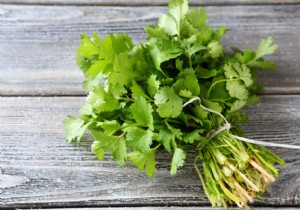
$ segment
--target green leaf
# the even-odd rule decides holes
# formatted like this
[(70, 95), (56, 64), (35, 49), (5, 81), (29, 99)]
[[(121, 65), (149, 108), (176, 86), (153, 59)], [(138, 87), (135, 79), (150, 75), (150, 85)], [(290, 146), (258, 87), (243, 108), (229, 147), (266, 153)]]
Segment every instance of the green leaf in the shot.
[(247, 101), (245, 100), (235, 100), (233, 104), (231, 106), (229, 112), (234, 112), (239, 110), (244, 107), (247, 103)]
[(230, 96), (241, 100), (246, 100), (249, 94), (249, 93), (244, 84), (240, 80), (237, 80), (233, 81), (227, 81), (226, 84), (226, 89), (227, 89)]
[(168, 8), (169, 14), (173, 16), (177, 24), (180, 25), (180, 21), (184, 18), (188, 11), (188, 1), (186, 0), (170, 0), (168, 6)]
[(150, 146), (152, 143), (152, 136), (153, 134), (151, 130), (150, 129), (146, 130), (138, 128), (133, 128), (127, 132), (126, 138), (127, 140), (128, 146), (132, 147), (134, 150), (142, 152), (147, 152), (150, 150)]
[(87, 91), (91, 91), (95, 86), (99, 86), (105, 81), (103, 80), (107, 77), (103, 74), (101, 73), (97, 74), (99, 75), (86, 77), (86, 81), (85, 79), (82, 84), (84, 89)]
[(194, 27), (199, 29), (206, 24), (207, 16), (206, 10), (202, 8), (196, 8), (189, 10), (186, 16), (187, 19)]
[(68, 116), (68, 118), (64, 120), (65, 132), (65, 137), (67, 141), (67, 142), (71, 142), (74, 140), (78, 142), (80, 141), (85, 131), (89, 125), (91, 123), (85, 123), (82, 119), (73, 117), (74, 116)]
[(179, 35), (180, 31), (181, 22), (184, 18), (186, 14), (188, 11), (188, 4), (187, 0), (170, 0), (168, 6), (168, 14), (165, 14), (160, 17), (158, 23), (158, 27), (164, 30), (169, 36)]
[(95, 62), (94, 62), (87, 71), (86, 70), (85, 76), (95, 76), (101, 72), (108, 73), (105, 71), (108, 63), (108, 60), (99, 60)]
[(189, 143), (192, 144), (196, 141), (198, 141), (202, 139), (202, 136), (199, 134), (203, 133), (204, 130), (202, 129), (197, 129), (191, 132), (189, 132), (183, 133), (183, 140), (185, 143)]
[(177, 171), (178, 168), (184, 165), (184, 161), (186, 157), (186, 153), (181, 149), (180, 148), (176, 148), (172, 159), (171, 168), (171, 172), (170, 170), (171, 175), (175, 175)]
[(210, 101), (206, 99), (202, 99), (207, 107), (221, 113), (223, 109), (218, 102), (216, 102)]
[(220, 57), (222, 54), (223, 56), (223, 49), (222, 45), (220, 45), (218, 41), (212, 41), (207, 45), (209, 46), (207, 46), (209, 50), (208, 51), (205, 56), (206, 57), (210, 57), (214, 59), (216, 59)]
[(118, 55), (115, 58), (113, 70), (113, 72), (109, 75), (108, 80), (110, 84), (124, 86), (128, 86), (131, 82), (133, 80), (138, 76), (134, 70), (134, 66), (133, 61), (128, 54), (123, 53)]
[(187, 98), (191, 98), (193, 94), (192, 93), (191, 91), (184, 89), (185, 90), (180, 90), (178, 94), (179, 96)]
[(170, 143), (173, 138), (174, 140), (174, 135), (170, 130), (163, 128), (159, 130), (159, 139), (157, 140), (161, 141), (165, 149), (170, 153), (171, 153), (171, 148)]
[(99, 46), (91, 40), (89, 38), (86, 34), (82, 34), (81, 36), (82, 42), (78, 49), (78, 52), (85, 57), (89, 57), (93, 55), (99, 55), (101, 52)]
[(75, 57), (76, 63), (78, 66), (83, 72), (84, 73), (89, 69), (92, 64), (89, 59), (85, 58), (81, 53), (77, 52)]
[(144, 91), (144, 89), (134, 80), (133, 79), (131, 89), (133, 98), (136, 98), (134, 99), (141, 97), (151, 100), (146, 94)]
[(141, 97), (138, 97), (131, 106), (130, 109), (134, 119), (140, 126), (145, 126), (152, 130), (154, 129), (153, 124), (152, 108), (150, 103), (147, 102), (145, 98)]
[(191, 68), (187, 69), (183, 70), (185, 71), (181, 71), (175, 84), (174, 85), (174, 90), (178, 93), (182, 90), (189, 90), (193, 95), (194, 96), (198, 96), (200, 93), (200, 88), (198, 80), (193, 69)]
[(152, 61), (156, 69), (160, 71), (164, 74), (161, 68), (161, 64), (164, 62), (177, 57), (181, 54), (182, 54), (182, 50), (179, 45), (179, 43), (172, 40), (159, 38), (152, 38), (146, 46), (146, 48), (148, 52), (152, 59)]
[(251, 49), (247, 49), (246, 51), (242, 52), (237, 52), (234, 57), (238, 60), (237, 61), (243, 64), (247, 64), (255, 59), (256, 53)]
[(230, 96), (242, 100), (246, 99), (248, 96), (248, 92), (247, 87), (251, 86), (253, 83), (253, 81), (251, 77), (251, 73), (249, 68), (244, 64), (234, 63), (229, 63), (224, 66), (224, 73), (227, 79), (229, 79), (226, 83), (226, 89), (227, 89)]
[(134, 166), (135, 166), (141, 171), (145, 170), (149, 178), (153, 178), (152, 177), (155, 172), (155, 163), (156, 165), (155, 157), (156, 149), (152, 149), (147, 152), (144, 153), (137, 151), (132, 152), (128, 154), (128, 157)]
[(179, 33), (179, 29), (175, 20), (174, 17), (169, 14), (163, 14), (159, 19), (158, 23), (158, 27), (162, 29), (165, 33), (171, 36), (178, 35)]
[(121, 53), (125, 53), (131, 51), (133, 47), (133, 45), (130, 37), (126, 34), (108, 34), (110, 35), (106, 35), (100, 45), (100, 54), (102, 58), (107, 58), (114, 59), (115, 56)]
[(104, 130), (104, 134), (113, 135), (118, 131), (120, 131), (122, 127), (121, 126), (116, 120), (111, 120), (109, 121), (105, 121), (97, 123), (97, 126), (99, 126)]
[(256, 60), (266, 55), (269, 55), (275, 53), (276, 49), (277, 51), (278, 45), (277, 45), (273, 43), (273, 39), (270, 35), (267, 39), (262, 39), (256, 51), (256, 55), (255, 58)]
[(213, 39), (217, 41), (220, 41), (223, 37), (226, 31), (226, 27), (225, 26), (221, 26), (217, 28), (214, 34)]
[(148, 86), (147, 87), (148, 94), (152, 97), (157, 93), (158, 93), (160, 85), (160, 81), (156, 79), (156, 75), (154, 75), (152, 74), (147, 81)]
[(113, 157), (121, 167), (124, 165), (127, 154), (126, 153), (126, 146), (124, 138), (120, 136), (116, 136), (108, 135), (104, 133), (97, 131), (92, 131), (92, 134), (96, 141), (92, 144), (92, 150), (97, 156), (100, 160), (103, 158), (104, 152), (105, 151), (112, 153)]
[(200, 78), (205, 79), (209, 78), (214, 77), (218, 74), (218, 71), (215, 69), (210, 70), (202, 67), (199, 67), (195, 69), (197, 77)]
[(112, 111), (118, 109), (119, 105), (119, 104), (118, 100), (114, 98), (114, 96), (110, 93), (105, 91), (104, 88), (105, 87), (99, 86), (98, 87), (94, 87), (94, 88), (89, 94), (87, 98), (87, 103), (88, 103), (92, 106), (97, 109), (99, 113), (101, 112)]
[(155, 103), (158, 107), (157, 110), (160, 116), (164, 118), (166, 118), (170, 117), (174, 118), (180, 115), (182, 108), (183, 102), (181, 98), (175, 93), (173, 88), (169, 87), (161, 87), (159, 91), (154, 97), (155, 99)]

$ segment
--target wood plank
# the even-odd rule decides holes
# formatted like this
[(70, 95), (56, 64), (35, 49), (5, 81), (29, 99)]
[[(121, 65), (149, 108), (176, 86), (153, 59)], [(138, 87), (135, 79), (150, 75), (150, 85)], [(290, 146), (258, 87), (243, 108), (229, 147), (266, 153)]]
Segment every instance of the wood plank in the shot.
[[(108, 33), (119, 33), (128, 32), (136, 43), (144, 39), (143, 26), (154, 23), (160, 15), (166, 11), (166, 7), (93, 7), (87, 6), (83, 7), (71, 6), (14, 6), (2, 5), (0, 11), (0, 61), (1, 65), (0, 72), (0, 95), (85, 95), (81, 87), (82, 74), (75, 65), (74, 56), (76, 48), (80, 42), (80, 33), (90, 33), (95, 30), (102, 36)], [(261, 82), (266, 88), (266, 94), (300, 93), (300, 61), (299, 57), (300, 51), (300, 5), (276, 6), (228, 6), (206, 7), (210, 17), (209, 24), (215, 27), (225, 25), (229, 28), (223, 42), (226, 51), (230, 51), (230, 46), (238, 46), (244, 49), (250, 47), (255, 48), (260, 39), (272, 35), (280, 47), (279, 51), (269, 58), (279, 63), (279, 70), (272, 73), (266, 72), (262, 73)]]
[[(109, 207), (110, 208), (93, 208), (93, 210), (182, 210), (180, 209), (187, 210), (212, 210), (212, 208), (210, 207), (117, 207), (113, 208)], [(255, 207), (250, 209), (254, 210), (274, 210), (274, 208), (264, 207)], [(281, 207), (280, 209), (285, 210), (297, 210), (298, 208), (285, 207)], [(79, 210), (76, 208), (64, 208), (64, 210)], [(224, 210), (224, 208), (213, 208), (213, 210)], [(235, 210), (238, 208), (227, 208), (227, 210)], [(51, 208), (51, 210), (59, 210), (56, 208)], [(85, 210), (89, 208), (79, 208)]]
[[(126, 0), (88, 0), (90, 1), (82, 0), (0, 0), (0, 3), (15, 4), (28, 4), (45, 5), (49, 5), (53, 4), (58, 5), (90, 5), (113, 6), (119, 5), (133, 6), (158, 6), (167, 5), (168, 0), (130, 0), (132, 1)], [(269, 4), (293, 4), (300, 3), (300, 0), (225, 0), (200, 0), (202, 1), (196, 0), (189, 0), (189, 5), (198, 5), (196, 6), (203, 5), (234, 5), (238, 4), (242, 5)]]
[[(103, 161), (97, 161), (94, 155), (90, 151), (90, 137), (86, 135), (83, 142), (79, 145), (65, 143), (62, 120), (69, 114), (75, 115), (84, 101), (84, 97), (1, 97), (0, 102), (0, 151), (0, 164), (2, 173), (1, 180), (8, 180), (2, 189), (1, 200), (3, 208), (13, 207), (18, 208), (23, 208), (91, 206), (95, 207), (140, 206), (198, 206), (209, 205), (208, 201), (204, 195), (192, 163), (192, 156), (189, 157), (185, 166), (179, 170), (177, 175), (172, 178), (169, 174), (169, 168), (170, 156), (164, 153), (160, 154), (158, 158), (157, 172), (153, 179), (149, 180), (144, 173), (140, 172), (129, 164), (120, 169), (108, 154)], [(249, 108), (245, 111), (250, 115), (250, 123), (244, 128), (249, 136), (261, 140), (280, 143), (299, 144), (300, 136), (300, 96), (263, 96), (263, 102), (258, 106)], [(272, 184), (265, 196), (265, 201), (255, 201), (254, 206), (300, 206), (300, 150), (271, 148), (286, 160), (286, 166), (280, 167), (281, 175), (276, 182)]]

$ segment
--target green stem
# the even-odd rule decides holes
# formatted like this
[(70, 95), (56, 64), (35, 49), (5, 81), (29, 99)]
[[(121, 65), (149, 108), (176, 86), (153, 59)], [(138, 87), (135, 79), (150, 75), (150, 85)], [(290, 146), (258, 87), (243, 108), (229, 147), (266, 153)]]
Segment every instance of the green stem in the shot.
[(197, 173), (202, 184), (203, 188), (205, 192), (205, 193), (212, 204), (214, 204), (215, 203), (213, 199), (211, 197), (204, 181), (203, 175), (202, 174), (199, 169), (197, 165), (197, 161), (199, 158), (200, 157), (196, 157), (194, 161), (194, 165)]
[(209, 99), (210, 93), (213, 87), (217, 84), (221, 82), (225, 82), (229, 80), (227, 79), (221, 79), (223, 80), (219, 80), (213, 83), (210, 87), (207, 94), (207, 98)]
[(237, 79), (224, 79), (216, 81), (211, 85), (207, 93), (207, 97), (209, 100), (210, 93), (213, 87), (217, 84), (223, 82), (229, 81), (230, 80), (231, 81), (240, 80), (240, 78), (235, 78)]

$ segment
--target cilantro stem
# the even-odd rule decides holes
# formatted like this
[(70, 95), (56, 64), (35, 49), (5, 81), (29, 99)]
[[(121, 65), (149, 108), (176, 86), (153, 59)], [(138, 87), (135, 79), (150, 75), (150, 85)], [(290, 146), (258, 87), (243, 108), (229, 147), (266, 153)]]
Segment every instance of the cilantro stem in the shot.
[(223, 80), (219, 80), (213, 83), (210, 87), (207, 93), (207, 98), (209, 98), (210, 94), (211, 91), (214, 86), (219, 83), (228, 81), (228, 79), (221, 79)]

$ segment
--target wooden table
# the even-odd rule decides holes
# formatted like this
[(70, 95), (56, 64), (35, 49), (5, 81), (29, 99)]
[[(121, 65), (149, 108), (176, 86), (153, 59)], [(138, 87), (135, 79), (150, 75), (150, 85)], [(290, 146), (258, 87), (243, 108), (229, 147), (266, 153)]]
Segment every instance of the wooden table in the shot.
[[(88, 0), (0, 0), (0, 130), (1, 202), (2, 208), (32, 208), (91, 207), (119, 209), (139, 209), (148, 210), (161, 209), (165, 206), (173, 206), (173, 209), (200, 210), (209, 209), (209, 203), (202, 190), (191, 159), (187, 160), (186, 166), (180, 169), (177, 175), (172, 178), (169, 174), (169, 159), (162, 154), (158, 159), (158, 170), (152, 181), (128, 163), (124, 168), (119, 168), (109, 155), (103, 161), (98, 161), (90, 151), (90, 140), (88, 135), (80, 145), (66, 143), (64, 137), (63, 119), (69, 114), (76, 115), (85, 98), (86, 93), (81, 89), (82, 74), (75, 65), (74, 54), (79, 43), (81, 33), (91, 34), (94, 29), (102, 36), (108, 33), (128, 32), (136, 42), (144, 40), (143, 26), (154, 23), (159, 15), (166, 11), (166, 0)], [(228, 31), (223, 41), (226, 51), (230, 51), (230, 46), (239, 46), (244, 49), (250, 47), (254, 48), (260, 39), (272, 35), (281, 48), (270, 58), (279, 64), (279, 69), (273, 73), (266, 72), (261, 74), (261, 82), (266, 88), (260, 106), (246, 108), (245, 112), (249, 114), (250, 122), (244, 129), (251, 138), (280, 143), (300, 144), (300, 0), (228, 0), (208, 0), (200, 1), (194, 0), (190, 3), (195, 6), (205, 6), (209, 16), (209, 24), (213, 26), (227, 25)], [(270, 148), (285, 159), (287, 165), (280, 167), (281, 175), (264, 195), (267, 199), (253, 203), (254, 209), (261, 209), (265, 207), (276, 207), (296, 209), (300, 207), (300, 150)]]

